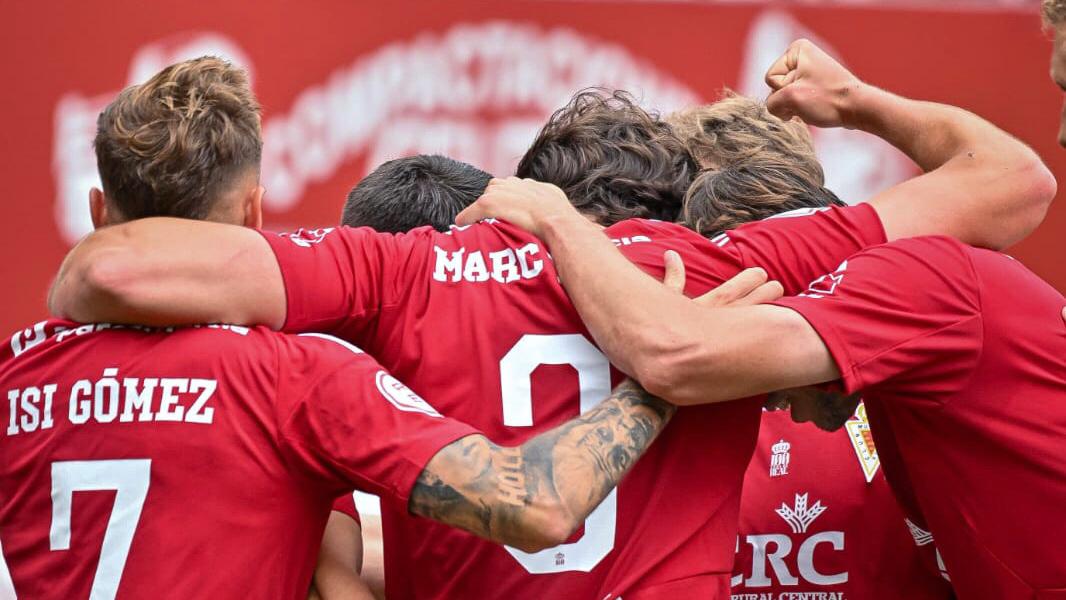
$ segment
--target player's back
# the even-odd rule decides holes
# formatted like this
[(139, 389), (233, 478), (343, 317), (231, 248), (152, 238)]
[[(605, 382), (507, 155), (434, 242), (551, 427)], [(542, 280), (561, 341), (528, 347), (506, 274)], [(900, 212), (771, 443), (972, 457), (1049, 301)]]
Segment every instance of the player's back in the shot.
[(257, 329), (210, 327), (155, 332), (48, 321), (14, 335), (0, 354), (0, 390), (4, 395), (0, 463), (0, 537), (17, 593), (23, 598), (295, 598), (304, 593), (329, 506), (329, 492), (294, 475), (276, 441), (277, 417), (274, 408), (277, 354), (270, 347), (272, 333)]
[[(360, 345), (447, 416), (468, 422), (499, 442), (519, 441), (551, 427), (604, 399), (621, 376), (596, 348), (560, 284), (549, 254), (537, 239), (506, 223), (484, 223), (441, 233), (425, 228), (392, 237), (365, 229), (320, 230), (265, 236), (277, 258), (286, 286), (288, 332), (323, 330)], [(531, 555), (494, 545), (409, 516), (405, 505), (382, 502), (387, 593), (394, 598), (603, 598), (728, 597), (742, 481), (756, 438), (762, 402), (750, 400), (682, 409), (614, 493), (603, 502), (569, 543)], [(883, 242), (883, 230), (872, 208), (811, 214), (810, 219), (776, 219), (709, 241), (674, 224), (635, 220), (614, 225), (606, 231), (630, 260), (653, 275), (662, 276), (664, 250), (679, 251), (687, 264), (688, 293), (703, 293), (748, 266), (762, 265), (789, 290), (802, 290), (810, 279), (867, 244)]]
[[(956, 249), (961, 267), (971, 269), (972, 297), (979, 319), (971, 328), (978, 345), (954, 358), (967, 372), (939, 394), (910, 404), (896, 402), (891, 411), (892, 424), (914, 489), (961, 597), (1066, 597), (1066, 564), (1057, 548), (1066, 534), (1066, 521), (1057, 517), (1066, 503), (1066, 336), (1060, 315), (1066, 301), (1061, 294), (1007, 255), (937, 238), (929, 242)], [(935, 449), (935, 456), (919, 452), (920, 448)], [(930, 409), (938, 413), (936, 420), (927, 417)]]

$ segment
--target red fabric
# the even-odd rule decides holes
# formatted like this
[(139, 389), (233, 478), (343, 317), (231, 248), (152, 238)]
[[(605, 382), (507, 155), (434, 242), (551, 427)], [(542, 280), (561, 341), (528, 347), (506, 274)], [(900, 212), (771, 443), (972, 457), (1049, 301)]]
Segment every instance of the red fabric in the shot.
[(332, 509), (333, 511), (341, 513), (348, 516), (361, 525), (361, 518), (355, 503), (353, 494), (347, 493), (335, 499)]
[[(809, 424), (794, 424), (788, 411), (764, 412), (755, 454), (745, 476), (741, 508), (737, 557), (733, 581), (733, 594), (746, 599), (745, 594), (770, 594), (774, 599), (791, 594), (837, 593), (842, 597), (868, 600), (931, 599), (951, 598), (951, 587), (936, 568), (935, 548), (929, 543), (917, 545), (879, 467), (869, 482), (851, 440), (849, 429), (826, 433)], [(797, 532), (786, 519), (789, 510), (796, 512), (804, 501), (808, 510), (824, 509)]]
[[(592, 346), (585, 329), (558, 282), (552, 261), (536, 239), (505, 223), (484, 223), (443, 233), (424, 228), (399, 236), (343, 227), (329, 233), (265, 234), (279, 261), (287, 289), (289, 330), (320, 326), (363, 347), (446, 414), (473, 424), (498, 443), (513, 444), (565, 421), (604, 398), (621, 377)], [(388, 594), (395, 598), (460, 598), (487, 594), (516, 598), (654, 596), (667, 583), (699, 588), (698, 597), (721, 597), (731, 574), (741, 483), (756, 437), (761, 401), (752, 400), (683, 409), (619, 488), (616, 499), (609, 498), (568, 546), (539, 554), (549, 572), (533, 575), (504, 548), (407, 514), (405, 503), (382, 503)], [(821, 212), (810, 217), (769, 221), (737, 230), (734, 242), (720, 246), (674, 224), (640, 220), (617, 224), (606, 231), (632, 261), (656, 276), (662, 273), (664, 250), (678, 250), (686, 262), (690, 293), (702, 293), (757, 259), (773, 274), (805, 269), (784, 279), (805, 282), (864, 246), (884, 241), (880, 223), (869, 206)], [(802, 248), (821, 258), (796, 258), (788, 254), (805, 238)]]
[(884, 467), (891, 482), (923, 513), (960, 598), (1062, 597), (1066, 592), (1066, 565), (1058, 549), (1066, 530), (1058, 508), (1066, 504), (1066, 465), (1060, 457), (1066, 434), (1066, 333), (1060, 315), (1066, 299), (1007, 255), (968, 247), (948, 238), (932, 237), (898, 241), (858, 253), (833, 275), (835, 285), (822, 278), (803, 296), (778, 302), (799, 312), (816, 328), (839, 365), (847, 390), (863, 390), (877, 444), (891, 437), (899, 452), (884, 456)]
[[(341, 492), (355, 488), (404, 499), (425, 462), (441, 447), (470, 432), (469, 427), (411, 410), (412, 401), (397, 407), (379, 388), (390, 383), (375, 360), (327, 339), (281, 335), (258, 328), (190, 328), (167, 333), (129, 329), (93, 330), (99, 326), (50, 321), (16, 334), (0, 353), (0, 420), (5, 428), (0, 440), (0, 536), (17, 593), (24, 598), (87, 598), (98, 564), (112, 564), (121, 579), (95, 574), (96, 583), (117, 582), (117, 599), (218, 597), (304, 598), (331, 503)], [(102, 540), (124, 530), (133, 534), (127, 555), (115, 561), (101, 559)], [(72, 482), (94, 469), (122, 483), (101, 491), (72, 491)], [(134, 389), (151, 396), (148, 413), (125, 409)], [(69, 515), (69, 551), (51, 542), (49, 534), (63, 531), (64, 514)], [(117, 380), (118, 398), (114, 404), (106, 387), (95, 397), (94, 381)], [(23, 390), (56, 386), (51, 402)], [(51, 404), (51, 427), (39, 416)]]

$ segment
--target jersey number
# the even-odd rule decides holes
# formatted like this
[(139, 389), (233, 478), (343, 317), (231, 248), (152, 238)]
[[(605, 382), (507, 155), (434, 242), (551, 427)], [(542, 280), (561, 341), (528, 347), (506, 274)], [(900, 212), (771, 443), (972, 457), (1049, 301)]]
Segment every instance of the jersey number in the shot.
[(71, 507), (74, 492), (116, 490), (116, 495), (101, 547), (101, 552), (89, 597), (90, 600), (110, 600), (115, 598), (133, 538), (149, 488), (151, 459), (124, 459), (119, 460), (69, 461), (53, 462), (52, 467), (52, 518), (49, 537), (51, 551), (69, 550), (71, 534)]
[[(584, 336), (577, 334), (562, 335), (524, 335), (502, 359), (500, 366), (504, 424), (513, 427), (532, 427), (532, 411), (531, 374), (541, 365), (570, 365), (577, 371), (580, 391), (580, 409), (582, 413), (591, 409), (609, 396), (611, 389), (609, 361)], [(527, 553), (511, 547), (505, 548), (529, 573), (542, 574), (575, 571), (589, 572), (614, 548), (618, 490), (613, 490), (584, 522), (584, 533), (580, 540), (533, 553)]]

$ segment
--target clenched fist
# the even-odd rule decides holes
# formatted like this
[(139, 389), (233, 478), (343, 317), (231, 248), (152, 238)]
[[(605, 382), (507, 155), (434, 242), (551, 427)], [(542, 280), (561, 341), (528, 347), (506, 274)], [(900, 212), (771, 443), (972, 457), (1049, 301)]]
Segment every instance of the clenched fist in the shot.
[(850, 105), (851, 98), (864, 84), (848, 70), (809, 40), (801, 39), (793, 42), (783, 56), (772, 65), (765, 76), (766, 83), (774, 90), (767, 99), (767, 107), (772, 114), (786, 120), (798, 117), (808, 124), (820, 127), (852, 127)]

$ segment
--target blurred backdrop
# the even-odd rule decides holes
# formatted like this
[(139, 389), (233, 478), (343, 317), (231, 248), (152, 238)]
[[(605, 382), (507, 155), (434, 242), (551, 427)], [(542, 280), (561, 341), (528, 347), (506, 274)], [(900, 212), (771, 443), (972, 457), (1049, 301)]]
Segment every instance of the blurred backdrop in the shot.
[[(4, 194), (0, 204), (0, 285), (7, 289), (0, 314), (0, 332), (10, 332), (45, 317), (45, 291), (66, 250), (89, 230), (88, 189), (98, 184), (91, 145), (97, 114), (124, 86), (142, 81), (169, 63), (206, 54), (222, 55), (248, 68), (263, 106), (265, 207), (268, 228), (335, 225), (347, 190), (381, 161), (413, 153), (438, 152), (471, 162), (498, 175), (508, 175), (547, 115), (581, 87), (599, 85), (629, 89), (647, 106), (663, 111), (716, 98), (724, 86), (764, 98), (763, 72), (793, 39), (803, 36), (817, 41), (867, 81), (908, 96), (956, 104), (983, 115), (1032, 145), (1066, 183), (1066, 152), (1055, 145), (1062, 93), (1047, 79), (1050, 44), (1039, 23), (1039, 0), (817, 1), (771, 2), (710, 0), (685, 2), (588, 1), (430, 2), (188, 0), (179, 4), (91, 0), (79, 2), (5, 2), (0, 41), (6, 90), (0, 97), (4, 116), (2, 156)], [(890, 147), (859, 132), (816, 131), (816, 142), (833, 191), (855, 203), (915, 172), (912, 164)], [(1060, 200), (1042, 227), (1010, 253), (1061, 290), (1066, 290), (1066, 266), (1061, 239), (1066, 235), (1066, 208)]]

